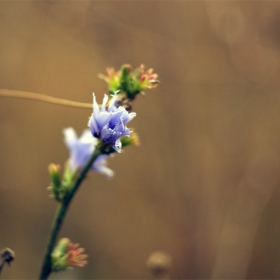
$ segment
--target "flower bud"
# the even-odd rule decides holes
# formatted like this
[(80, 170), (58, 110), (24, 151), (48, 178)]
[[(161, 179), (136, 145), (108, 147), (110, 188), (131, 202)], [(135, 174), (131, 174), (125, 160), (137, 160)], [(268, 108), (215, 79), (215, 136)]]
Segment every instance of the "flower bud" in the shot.
[(87, 262), (85, 259), (89, 256), (85, 254), (81, 254), (84, 252), (84, 248), (79, 248), (79, 243), (75, 244), (70, 241), (71, 240), (67, 238), (63, 238), (59, 240), (59, 241), (51, 256), (52, 260), (52, 272), (56, 272), (68, 269), (74, 267), (72, 266), (81, 267), (86, 266)]
[(48, 167), (49, 173), (51, 177), (53, 186), (57, 188), (60, 187), (61, 183), (60, 170), (60, 165), (52, 164), (51, 163)]
[(2, 262), (0, 264), (0, 274), (6, 262), (10, 267), (10, 262), (11, 262), (15, 259), (15, 255), (13, 251), (11, 249), (7, 248), (6, 248), (1, 251)]
[(7, 248), (6, 248), (2, 250), (1, 254), (2, 260), (8, 263), (9, 266), (11, 261), (12, 262), (15, 258), (15, 254), (11, 249)]
[(122, 147), (131, 146), (129, 145), (139, 146), (140, 144), (140, 142), (138, 134), (136, 132), (132, 131), (130, 135), (130, 137), (121, 137), (121, 140), (120, 138), (122, 145)]

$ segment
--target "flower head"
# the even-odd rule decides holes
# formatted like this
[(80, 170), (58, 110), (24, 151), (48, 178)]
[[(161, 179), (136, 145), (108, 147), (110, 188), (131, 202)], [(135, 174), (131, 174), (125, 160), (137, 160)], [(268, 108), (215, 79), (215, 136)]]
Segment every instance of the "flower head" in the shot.
[(61, 238), (58, 243), (51, 256), (52, 260), (52, 272), (56, 272), (71, 268), (74, 266), (79, 267), (83, 267), (88, 263), (86, 259), (87, 259), (88, 255), (84, 254), (83, 255), (84, 249), (85, 248), (79, 248), (80, 245), (77, 243), (75, 244), (70, 241), (70, 239), (66, 238)]
[(134, 78), (138, 83), (139, 84), (135, 86), (139, 89), (137, 90), (141, 91), (147, 89), (156, 88), (159, 82), (158, 79), (157, 81), (158, 75), (155, 73), (153, 73), (153, 69), (151, 68), (146, 71), (145, 72), (145, 67), (142, 63), (139, 68), (134, 71)]
[(132, 66), (128, 64), (124, 64), (119, 71), (115, 71), (114, 68), (106, 68), (107, 76), (99, 73), (98, 77), (104, 80), (108, 84), (109, 92), (113, 93), (120, 90), (120, 93), (125, 95), (129, 100), (133, 100), (137, 94), (142, 93), (146, 89), (156, 88), (159, 82), (157, 73), (153, 73), (153, 69), (151, 68), (145, 71), (145, 67), (142, 63), (137, 69), (132, 70)]
[(84, 248), (79, 248), (80, 245), (77, 242), (76, 244), (69, 242), (67, 246), (67, 249), (66, 262), (72, 266), (81, 267), (85, 266), (88, 262), (85, 260), (88, 256), (85, 254), (81, 254), (84, 252)]
[(136, 113), (128, 113), (123, 106), (116, 107), (115, 104), (116, 98), (116, 94), (112, 99), (112, 101), (106, 110), (106, 105), (108, 101), (109, 97), (105, 94), (102, 105), (100, 110), (94, 94), (93, 95), (93, 103), (94, 111), (89, 120), (88, 125), (93, 136), (99, 139), (105, 143), (109, 145), (118, 152), (120, 152), (122, 146), (120, 138), (124, 136), (129, 137), (131, 132), (129, 128), (126, 127), (126, 124), (133, 119), (136, 115)]
[[(80, 138), (77, 138), (77, 135), (75, 131), (72, 127), (70, 127), (63, 130), (64, 138), (65, 143), (68, 148), (70, 152), (69, 164), (72, 172), (79, 170), (83, 168), (87, 162), (89, 158), (94, 151), (98, 141), (97, 139), (93, 137), (89, 129), (84, 130)], [(106, 160), (108, 157), (108, 155), (99, 155), (91, 167), (91, 169), (103, 174), (104, 174), (108, 177), (113, 177), (113, 171), (106, 166)]]

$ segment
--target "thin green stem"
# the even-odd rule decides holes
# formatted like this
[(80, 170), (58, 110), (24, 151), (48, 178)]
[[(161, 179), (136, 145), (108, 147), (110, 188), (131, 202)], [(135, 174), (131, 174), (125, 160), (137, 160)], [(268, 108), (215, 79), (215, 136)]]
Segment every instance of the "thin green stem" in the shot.
[(101, 150), (97, 147), (80, 174), (75, 183), (68, 194), (66, 195), (64, 199), (60, 204), (57, 210), (54, 220), (50, 237), (47, 245), (42, 268), (39, 280), (44, 280), (48, 278), (52, 271), (51, 264), (51, 254), (54, 248), (56, 240), (62, 225), (65, 216), (69, 207), (71, 201), (74, 196), (85, 178), (87, 173), (91, 167), (93, 163), (100, 154), (102, 154)]

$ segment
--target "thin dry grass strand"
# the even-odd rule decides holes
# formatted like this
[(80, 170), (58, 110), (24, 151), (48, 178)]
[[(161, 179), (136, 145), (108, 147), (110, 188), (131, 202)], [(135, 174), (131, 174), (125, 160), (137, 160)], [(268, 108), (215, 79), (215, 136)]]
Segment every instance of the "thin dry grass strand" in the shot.
[(36, 93), (21, 91), (5, 89), (0, 89), (0, 96), (5, 97), (18, 98), (27, 99), (44, 102), (59, 105), (72, 107), (79, 108), (92, 109), (92, 103), (86, 103), (73, 101), (65, 99), (52, 97), (47, 95)]

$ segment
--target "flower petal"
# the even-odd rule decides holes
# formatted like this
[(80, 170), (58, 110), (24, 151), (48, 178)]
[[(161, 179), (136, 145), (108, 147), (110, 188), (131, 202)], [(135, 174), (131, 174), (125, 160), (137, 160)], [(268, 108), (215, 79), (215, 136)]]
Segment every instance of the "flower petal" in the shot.
[[(91, 155), (94, 151), (98, 141), (97, 138), (92, 137), (92, 132), (88, 129), (84, 130), (80, 138), (77, 138), (76, 131), (72, 128), (68, 128), (63, 130), (66, 145), (68, 148), (70, 153), (69, 164), (72, 171), (80, 170), (84, 167)], [(91, 168), (91, 169), (110, 177), (113, 175), (113, 171), (106, 166), (106, 160), (107, 156), (103, 158), (98, 158), (102, 156), (100, 156), (96, 159)], [(108, 136), (110, 139), (110, 130)]]
[(63, 129), (64, 139), (64, 141), (66, 145), (69, 149), (72, 149), (73, 145), (75, 145), (75, 143), (77, 139), (77, 135), (75, 131), (72, 127), (67, 127), (69, 128)]

